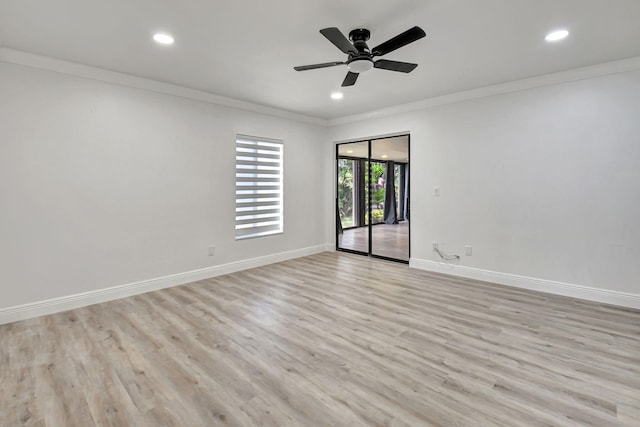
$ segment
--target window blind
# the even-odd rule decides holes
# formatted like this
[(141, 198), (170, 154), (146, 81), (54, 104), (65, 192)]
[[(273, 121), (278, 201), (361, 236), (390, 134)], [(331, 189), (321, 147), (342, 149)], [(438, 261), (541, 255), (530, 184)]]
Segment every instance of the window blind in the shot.
[(235, 228), (236, 240), (279, 233), (283, 232), (283, 193), (282, 189), (283, 171), (283, 141), (237, 135), (236, 140), (236, 205)]

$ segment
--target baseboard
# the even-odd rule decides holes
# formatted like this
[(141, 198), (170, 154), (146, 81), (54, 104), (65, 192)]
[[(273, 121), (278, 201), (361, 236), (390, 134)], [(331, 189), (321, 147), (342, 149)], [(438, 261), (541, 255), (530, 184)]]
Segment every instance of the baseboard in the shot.
[(446, 264), (430, 260), (411, 258), (409, 267), (423, 270), (489, 282), (514, 287), (570, 297), (631, 308), (640, 309), (640, 294), (634, 294), (595, 288), (578, 285), (505, 273), (498, 272), (463, 266)]
[(326, 251), (329, 246), (325, 244), (239, 261), (176, 274), (166, 276), (73, 295), (6, 308), (0, 308), (0, 324), (4, 324), (100, 303), (171, 287), (266, 265), (301, 257), (315, 254)]

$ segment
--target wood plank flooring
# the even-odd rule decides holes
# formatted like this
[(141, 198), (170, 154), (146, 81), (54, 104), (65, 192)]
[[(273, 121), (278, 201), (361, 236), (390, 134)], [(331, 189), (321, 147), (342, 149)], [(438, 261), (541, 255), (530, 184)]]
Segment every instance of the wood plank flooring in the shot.
[[(372, 227), (372, 254), (400, 260), (409, 261), (409, 223), (405, 221), (395, 225), (377, 224)], [(367, 227), (362, 227), (344, 230), (343, 234), (338, 236), (338, 247), (353, 250), (364, 252), (368, 252), (368, 240), (369, 236)]]
[(0, 426), (214, 426), (218, 425), (355, 426), (366, 425), (421, 426), (640, 426), (640, 311), (604, 305), (413, 270), (406, 266), (342, 253), (325, 253), (58, 314), (0, 326)]

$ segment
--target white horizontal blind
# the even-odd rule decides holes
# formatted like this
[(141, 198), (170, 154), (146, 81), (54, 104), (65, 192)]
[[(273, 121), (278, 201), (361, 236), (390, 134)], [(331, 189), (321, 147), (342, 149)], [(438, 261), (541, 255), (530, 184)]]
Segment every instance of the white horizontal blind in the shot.
[(283, 231), (283, 193), (282, 189), (283, 173), (283, 142), (280, 141), (236, 135), (236, 207), (235, 226), (236, 240), (279, 233)]

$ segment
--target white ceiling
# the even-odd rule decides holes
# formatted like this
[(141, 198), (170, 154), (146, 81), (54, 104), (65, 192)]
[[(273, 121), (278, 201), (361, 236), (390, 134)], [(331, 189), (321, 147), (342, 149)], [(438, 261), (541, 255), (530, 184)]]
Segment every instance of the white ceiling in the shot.
[[(640, 0), (282, 0), (186, 1), (164, 0), (0, 0), (0, 41), (3, 46), (162, 81), (321, 118), (336, 118), (469, 89), (640, 55)], [(389, 54), (384, 58), (419, 63), (419, 67), (411, 74), (372, 70), (362, 75), (355, 86), (343, 89), (344, 99), (337, 102), (328, 98), (331, 92), (339, 89), (346, 72), (345, 66), (296, 73), (292, 66), (342, 60), (346, 57), (317, 31), (334, 25), (347, 34), (352, 28), (363, 27), (372, 31), (370, 48), (415, 25), (422, 26), (428, 37)], [(570, 38), (560, 43), (548, 44), (543, 39), (547, 31), (561, 27), (571, 30)], [(169, 47), (155, 45), (150, 38), (159, 30), (175, 35), (176, 45)]]

